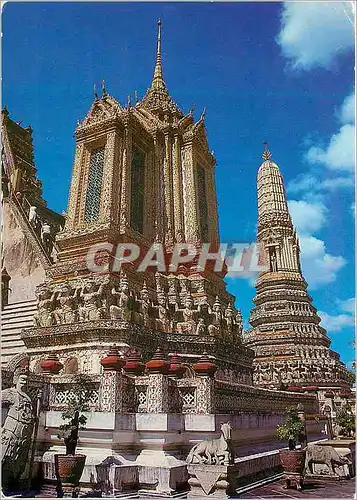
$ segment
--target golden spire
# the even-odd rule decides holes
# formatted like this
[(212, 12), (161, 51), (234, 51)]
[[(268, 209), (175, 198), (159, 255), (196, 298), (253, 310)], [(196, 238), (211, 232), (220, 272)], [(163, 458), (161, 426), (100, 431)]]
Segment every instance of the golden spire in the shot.
[(157, 46), (157, 50), (156, 61), (153, 79), (151, 87), (153, 89), (164, 89), (166, 88), (165, 83), (163, 79), (162, 63), (161, 54), (161, 21), (159, 18), (158, 23), (158, 29)]
[(264, 151), (262, 155), (262, 159), (265, 161), (270, 160), (272, 156), (271, 153), (268, 148), (268, 144), (267, 141), (264, 141)]

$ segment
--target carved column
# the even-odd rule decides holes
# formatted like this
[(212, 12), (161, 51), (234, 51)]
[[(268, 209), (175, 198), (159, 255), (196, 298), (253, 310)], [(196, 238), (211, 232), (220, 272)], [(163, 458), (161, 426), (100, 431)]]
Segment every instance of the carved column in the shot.
[(192, 141), (187, 141), (184, 146), (183, 169), (183, 178), (184, 220), (186, 241), (189, 242), (196, 243), (197, 236), (197, 232), (199, 225), (197, 205), (196, 187)]
[(100, 216), (100, 222), (109, 222), (113, 217), (114, 208), (113, 203), (113, 191), (116, 187), (113, 182), (114, 173), (114, 169), (116, 162), (116, 153), (118, 146), (117, 135), (116, 131), (112, 131), (107, 134), (107, 138), (105, 150), (102, 187), (101, 195)]
[(165, 211), (166, 220), (165, 231), (165, 236), (169, 234), (173, 235), (173, 204), (172, 189), (171, 166), (171, 149), (170, 144), (171, 140), (169, 134), (165, 132), (165, 145), (164, 168), (164, 189)]
[(131, 159), (131, 133), (126, 126), (125, 130), (123, 142), (122, 165), (121, 188), (120, 216), (120, 232), (125, 233), (127, 228), (130, 224), (129, 212), (130, 208), (130, 200), (131, 178), (130, 179), (131, 171), (131, 167), (130, 163)]
[(78, 143), (76, 147), (75, 157), (72, 172), (72, 179), (70, 189), (69, 199), (67, 213), (65, 228), (67, 230), (73, 229), (78, 218), (77, 207), (78, 203), (78, 199), (80, 196), (80, 190), (81, 186), (80, 181), (82, 167), (83, 163), (84, 143)]
[(162, 169), (162, 153), (159, 141), (156, 133), (154, 136), (154, 153), (155, 175), (155, 190), (157, 194), (156, 203), (156, 211), (154, 223), (155, 227), (155, 239), (162, 242), (163, 240), (163, 230), (164, 210), (163, 199), (164, 195), (164, 191)]
[(283, 236), (281, 242), (281, 250), (280, 255), (281, 253), (280, 262), (280, 268), (278, 269), (290, 269), (289, 256), (289, 250), (288, 246), (289, 244), (288, 240), (286, 236)]
[(86, 193), (87, 195), (86, 189), (83, 189), (84, 185), (87, 189), (89, 180), (90, 158), (91, 152), (86, 146), (84, 149), (82, 162), (81, 163), (80, 175), (79, 180), (79, 192), (77, 200), (76, 209), (76, 217), (75, 224), (79, 224), (83, 223), (84, 219), (85, 212), (86, 198)]
[(208, 212), (209, 232), (210, 242), (214, 245), (218, 245), (219, 241), (218, 221), (217, 206), (216, 188), (215, 183), (214, 166), (212, 165), (211, 167), (206, 169), (208, 182), (206, 195), (208, 202)]
[(179, 139), (177, 133), (174, 139), (174, 143), (172, 148), (173, 168), (173, 198), (174, 216), (175, 238), (180, 232), (183, 236), (183, 222), (182, 218), (183, 214), (182, 197), (181, 165), (181, 151)]
[(117, 371), (104, 371), (101, 378), (101, 383), (99, 391), (100, 401), (100, 411), (107, 412), (117, 412), (121, 413), (133, 410), (132, 407), (134, 400), (134, 381), (122, 373)]
[(277, 268), (278, 270), (287, 269), (286, 252), (285, 242), (286, 241), (282, 240), (282, 245), (278, 244), (274, 245), (276, 258)]
[(147, 391), (147, 413), (167, 413), (169, 410), (169, 381), (167, 376), (162, 374), (149, 374), (149, 383)]
[(149, 240), (155, 240), (155, 223), (154, 225), (155, 217), (156, 196), (155, 181), (155, 171), (154, 152), (150, 151), (146, 156), (146, 162), (145, 185), (145, 192), (147, 193), (146, 200), (146, 207), (144, 215), (145, 219), (144, 226), (144, 230), (145, 234)]
[(214, 413), (215, 409), (214, 380), (211, 376), (197, 376), (196, 399), (196, 414), (207, 414)]

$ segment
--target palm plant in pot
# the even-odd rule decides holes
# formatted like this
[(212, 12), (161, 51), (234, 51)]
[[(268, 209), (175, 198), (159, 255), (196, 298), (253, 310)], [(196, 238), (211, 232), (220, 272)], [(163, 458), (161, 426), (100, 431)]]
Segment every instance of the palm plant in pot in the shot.
[(62, 414), (62, 418), (64, 422), (59, 428), (58, 437), (64, 441), (66, 448), (66, 454), (57, 454), (54, 456), (55, 460), (55, 470), (59, 489), (62, 490), (62, 486), (68, 485), (74, 487), (78, 486), (85, 465), (86, 455), (80, 454), (76, 454), (76, 449), (78, 442), (78, 438), (79, 430), (84, 429), (88, 418), (83, 413), (90, 411), (89, 401), (93, 390), (90, 378), (82, 374), (75, 376), (75, 380), (71, 387), (70, 395), (68, 398), (68, 407)]
[(305, 425), (299, 417), (297, 407), (292, 406), (286, 409), (286, 419), (284, 423), (277, 426), (276, 433), (278, 438), (288, 442), (288, 449), (281, 450), (279, 451), (281, 463), (286, 474), (291, 474), (302, 475), (304, 469), (306, 452), (304, 449), (296, 450), (297, 441), (301, 442), (305, 440)]

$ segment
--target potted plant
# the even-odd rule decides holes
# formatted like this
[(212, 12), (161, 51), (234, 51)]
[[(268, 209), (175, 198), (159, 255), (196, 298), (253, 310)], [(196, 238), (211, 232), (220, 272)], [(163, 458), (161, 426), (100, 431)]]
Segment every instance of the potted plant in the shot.
[(353, 438), (355, 434), (356, 427), (355, 420), (355, 416), (349, 404), (345, 404), (345, 405), (341, 407), (336, 416), (336, 422), (341, 428), (340, 434), (341, 432), (342, 437), (349, 438)]
[(281, 463), (285, 474), (288, 487), (288, 482), (296, 475), (296, 482), (298, 489), (301, 489), (302, 479), (302, 474), (304, 469), (306, 452), (304, 449), (296, 450), (297, 441), (301, 442), (305, 441), (305, 428), (304, 424), (298, 415), (298, 408), (293, 406), (286, 409), (286, 415), (287, 413), (285, 423), (278, 425), (276, 430), (277, 436), (280, 439), (288, 442), (288, 449), (281, 450), (279, 451)]
[(62, 418), (64, 422), (59, 428), (58, 437), (64, 440), (66, 448), (66, 454), (57, 454), (54, 456), (55, 462), (55, 470), (59, 489), (62, 490), (62, 486), (66, 485), (76, 488), (78, 485), (85, 465), (86, 455), (80, 454), (76, 454), (76, 449), (78, 442), (78, 436), (79, 430), (84, 429), (87, 419), (84, 413), (90, 411), (89, 401), (93, 390), (90, 378), (82, 374), (75, 376), (74, 384), (71, 387), (70, 395), (68, 399), (68, 407), (62, 414)]

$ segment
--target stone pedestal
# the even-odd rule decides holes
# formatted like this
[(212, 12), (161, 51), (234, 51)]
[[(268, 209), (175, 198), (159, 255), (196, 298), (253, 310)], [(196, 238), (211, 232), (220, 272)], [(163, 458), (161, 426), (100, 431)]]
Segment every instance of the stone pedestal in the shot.
[(299, 473), (293, 472), (284, 472), (284, 482), (285, 480), (284, 488), (287, 489), (291, 488), (296, 487), (297, 490), (302, 490), (303, 484), (303, 475)]
[(97, 479), (97, 487), (99, 491), (113, 497), (118, 493), (133, 491), (138, 490), (138, 469), (137, 465), (124, 463), (118, 458), (114, 456), (109, 456), (100, 464), (96, 465)]
[(188, 494), (187, 498), (193, 500), (200, 498), (204, 498), (208, 497), (214, 499), (227, 499), (235, 494), (236, 485), (238, 474), (238, 465), (217, 465), (195, 464), (190, 464), (188, 467), (190, 492)]
[(187, 491), (187, 482), (188, 478), (186, 464), (185, 462), (162, 451), (156, 450), (143, 450), (137, 458), (136, 463), (138, 467), (139, 487), (139, 497), (149, 496), (171, 496), (183, 491)]

